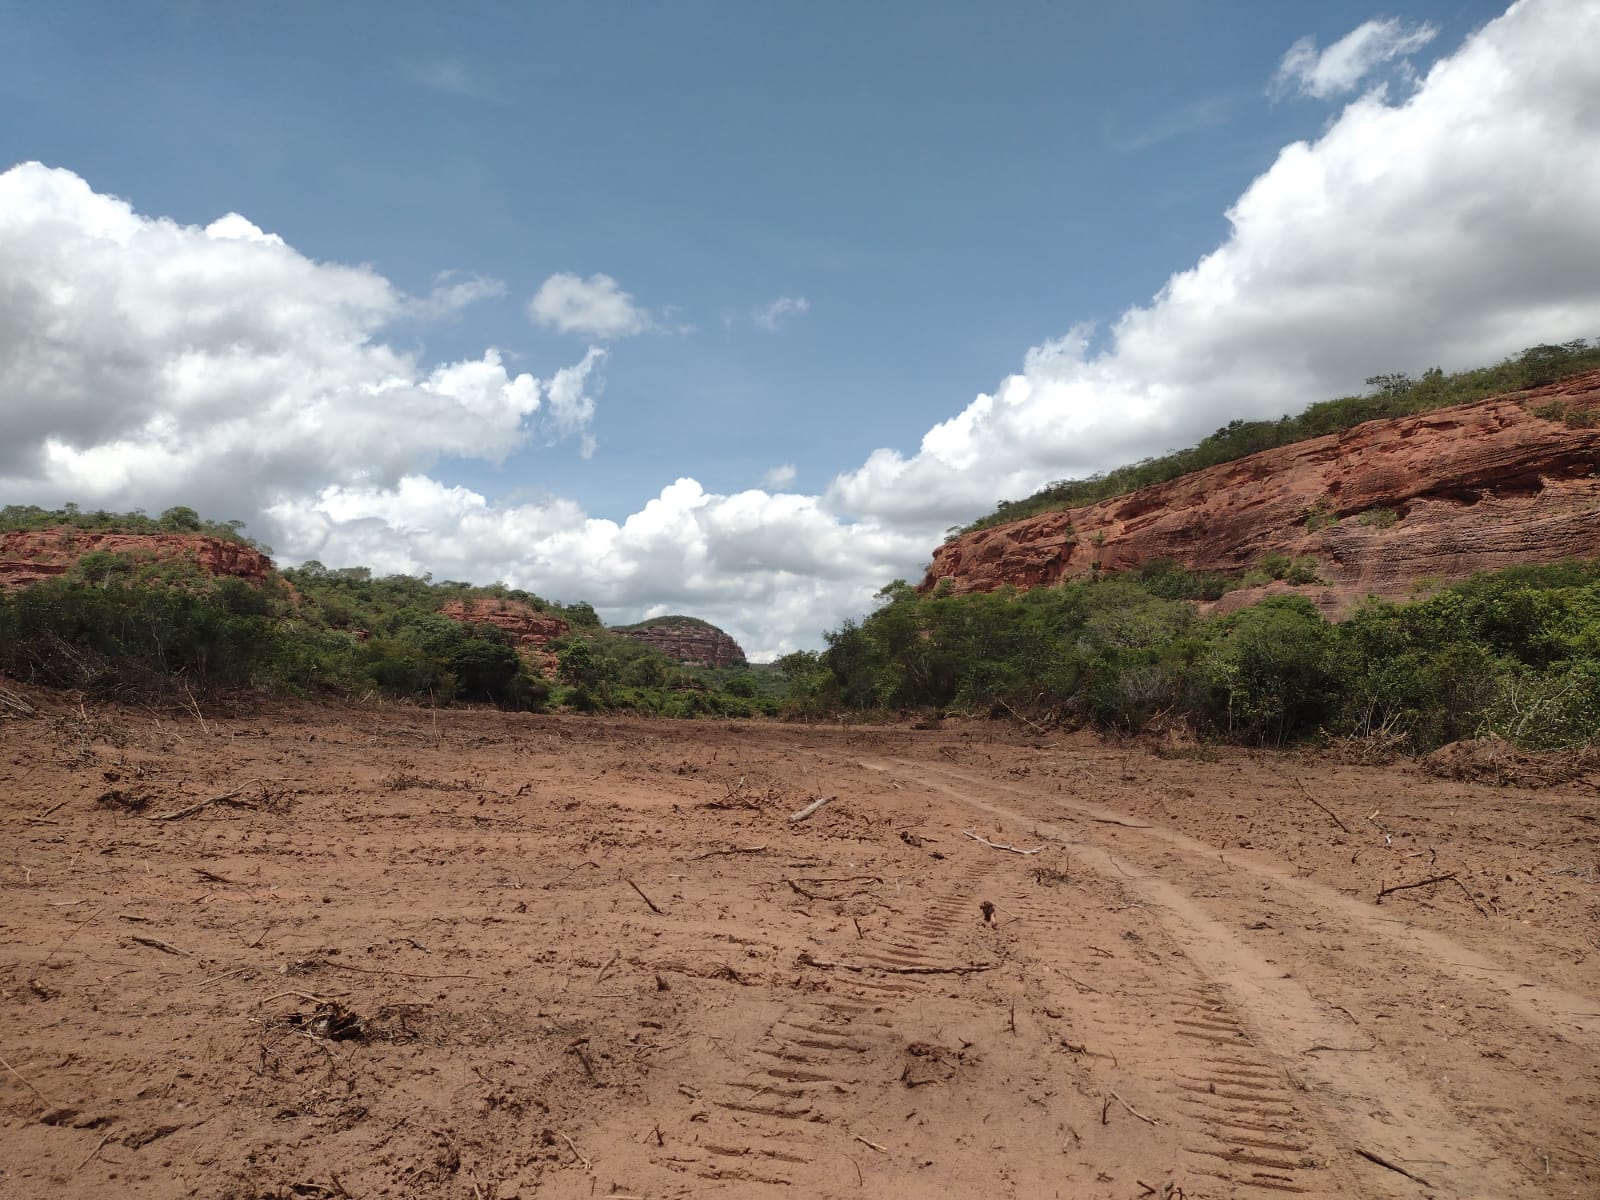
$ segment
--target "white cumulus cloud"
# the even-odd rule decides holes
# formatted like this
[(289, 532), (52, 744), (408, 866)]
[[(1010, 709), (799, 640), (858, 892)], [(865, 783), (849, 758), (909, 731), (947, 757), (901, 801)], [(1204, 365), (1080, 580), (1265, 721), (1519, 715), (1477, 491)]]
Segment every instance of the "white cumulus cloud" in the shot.
[(414, 298), (409, 301), (407, 307), (411, 315), (424, 320), (435, 320), (456, 317), (467, 307), (505, 295), (507, 285), (501, 280), (479, 275), (461, 277), (453, 272), (443, 272), (435, 281), (434, 285), (425, 297)]
[(600, 339), (624, 338), (649, 331), (657, 326), (650, 312), (637, 304), (632, 295), (622, 289), (617, 280), (603, 273), (596, 273), (585, 279), (571, 273), (561, 272), (548, 277), (527, 304), (528, 315), (533, 322), (562, 333)]
[(769, 489), (778, 490), (784, 489), (792, 485), (797, 477), (797, 469), (794, 464), (785, 463), (771, 468), (763, 474), (762, 481), (764, 487)]
[(1326, 48), (1319, 50), (1315, 38), (1308, 36), (1297, 40), (1284, 55), (1269, 88), (1269, 93), (1278, 97), (1294, 92), (1318, 99), (1326, 99), (1352, 91), (1377, 68), (1396, 59), (1402, 59), (1429, 44), (1437, 36), (1438, 28), (1430, 23), (1408, 25), (1395, 18), (1369, 20)]
[(753, 310), (751, 316), (754, 323), (761, 328), (774, 333), (790, 318), (806, 314), (810, 308), (810, 302), (804, 297), (780, 296), (772, 301)]
[[(320, 487), (333, 478), (389, 483), (451, 455), (499, 462), (533, 435), (548, 386), (528, 373), (511, 374), (493, 347), (475, 359), (426, 366), (377, 338), (384, 325), (410, 311), (412, 301), (371, 270), (315, 262), (234, 213), (201, 228), (138, 215), (124, 200), (96, 193), (76, 174), (30, 162), (0, 173), (0, 485), (9, 494), (154, 508), (177, 502), (245, 517), (279, 493)], [(594, 412), (583, 386), (592, 358), (551, 381), (550, 427), (561, 435), (582, 434)]]

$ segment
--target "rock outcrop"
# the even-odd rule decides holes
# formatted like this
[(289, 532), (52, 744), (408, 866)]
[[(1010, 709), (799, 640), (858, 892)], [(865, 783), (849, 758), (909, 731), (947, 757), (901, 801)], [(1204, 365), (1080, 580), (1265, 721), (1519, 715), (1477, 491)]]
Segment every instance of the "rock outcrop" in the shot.
[(144, 534), (88, 531), (67, 527), (0, 533), (0, 589), (18, 589), (67, 573), (79, 559), (93, 552), (110, 552), (154, 562), (165, 562), (190, 558), (199, 569), (215, 576), (239, 578), (259, 587), (274, 568), (270, 559), (258, 550), (238, 542), (200, 534)]
[(747, 657), (736, 641), (720, 629), (693, 618), (668, 616), (631, 626), (614, 628), (612, 632), (651, 645), (669, 657), (681, 663), (710, 667), (743, 666)]
[[(957, 593), (1046, 586), (1076, 577), (1127, 570), (1151, 559), (1169, 558), (1193, 570), (1243, 573), (1271, 554), (1312, 555), (1324, 584), (1301, 589), (1331, 615), (1343, 614), (1368, 595), (1404, 600), (1422, 584), (1457, 580), (1480, 570), (1600, 555), (1600, 370), (1542, 388), (1401, 418), (1369, 422), (1345, 431), (1264, 452), (1092, 505), (1042, 515), (966, 534), (938, 548), (920, 590), (927, 591), (947, 579)], [(1230, 610), (1287, 585), (1230, 593), (1220, 604)]]
[(539, 612), (519, 601), (489, 597), (447, 601), (440, 609), (441, 615), (464, 624), (488, 624), (503, 630), (510, 635), (519, 653), (535, 674), (553, 677), (556, 667), (556, 655), (548, 649), (550, 643), (569, 632), (569, 623), (562, 618)]

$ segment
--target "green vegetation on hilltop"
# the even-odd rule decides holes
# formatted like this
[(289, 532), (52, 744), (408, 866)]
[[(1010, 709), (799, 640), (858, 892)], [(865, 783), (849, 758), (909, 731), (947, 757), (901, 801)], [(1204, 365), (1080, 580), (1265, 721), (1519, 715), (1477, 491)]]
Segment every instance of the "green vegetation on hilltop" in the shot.
[[(1275, 421), (1234, 420), (1194, 446), (1082, 479), (1058, 481), (1021, 500), (1001, 502), (994, 512), (951, 532), (952, 537), (1050, 512), (1092, 504), (1260, 452), (1348, 429), (1370, 420), (1408, 415), (1515, 391), (1543, 386), (1600, 366), (1600, 339), (1578, 339), (1559, 345), (1538, 345), (1492, 366), (1447, 375), (1433, 367), (1417, 379), (1398, 373), (1370, 377), (1368, 393), (1315, 403), (1296, 416), (1284, 416)], [(1557, 404), (1542, 406), (1538, 413), (1548, 419), (1567, 419), (1566, 411)]]
[(619, 632), (636, 631), (654, 628), (661, 626), (681, 626), (706, 630), (718, 633), (725, 632), (716, 626), (702, 619), (680, 614), (669, 614), (646, 619), (632, 624), (611, 626), (610, 628)]
[[(680, 715), (759, 715), (777, 712), (774, 676), (759, 669), (702, 671), (681, 666), (650, 646), (606, 631), (589, 603), (556, 604), (519, 589), (396, 575), (375, 578), (367, 568), (330, 569), (315, 561), (268, 576), (263, 585), (208, 574), (191, 558), (156, 559), (154, 553), (95, 551), (81, 557), (66, 574), (0, 597), (0, 670), (17, 678), (101, 694), (146, 697), (184, 691), (198, 695), (239, 688), (306, 694), (380, 695), (429, 703), (484, 702), (521, 710), (553, 705)], [(141, 514), (81, 513), (72, 506), (56, 512), (15, 507), (4, 510), (5, 528), (36, 530), (60, 528), (137, 533), (209, 533), (245, 542), (239, 522), (204, 522), (189, 509), (174, 509), (154, 520)], [(571, 628), (550, 646), (560, 665), (554, 682), (534, 676), (507, 632), (489, 623), (464, 624), (440, 612), (449, 601), (525, 607), (562, 618)]]
[(994, 715), (1006, 712), (1130, 732), (1178, 721), (1205, 735), (1275, 745), (1315, 734), (1391, 737), (1419, 750), (1489, 731), (1532, 750), (1573, 746), (1600, 738), (1600, 560), (1486, 573), (1413, 604), (1370, 601), (1340, 625), (1330, 624), (1302, 595), (1278, 596), (1227, 616), (1203, 618), (1178, 596), (1200, 589), (1195, 575), (1177, 569), (1075, 581), (1056, 588), (955, 596), (945, 590), (922, 596), (901, 580), (884, 589), (877, 612), (828, 633), (825, 652), (791, 654), (777, 663), (790, 685), (795, 710), (810, 713), (920, 709)]
[(139, 509), (129, 513), (114, 513), (103, 510), (86, 512), (70, 502), (61, 509), (49, 510), (33, 505), (10, 505), (0, 508), (0, 532), (45, 531), (60, 528), (105, 533), (160, 534), (196, 534), (244, 544), (270, 555), (270, 550), (242, 533), (244, 522), (236, 520), (221, 522), (202, 519), (194, 509), (183, 506), (170, 507), (158, 517), (152, 518)]

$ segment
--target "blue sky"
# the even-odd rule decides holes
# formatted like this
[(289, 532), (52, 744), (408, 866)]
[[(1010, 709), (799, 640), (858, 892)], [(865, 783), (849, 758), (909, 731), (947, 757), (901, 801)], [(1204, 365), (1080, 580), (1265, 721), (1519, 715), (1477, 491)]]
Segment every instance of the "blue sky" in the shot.
[[(914, 573), (947, 525), (1040, 482), (1179, 444), (1253, 407), (1291, 411), (1375, 372), (1494, 357), (1531, 328), (1600, 333), (1569, 287), (1509, 314), (1469, 314), (1470, 340), (1433, 332), (1322, 362), (1317, 322), (1304, 325), (1306, 368), (1255, 373), (1248, 338), (1213, 366), (1243, 374), (1238, 412), (1218, 398), (1219, 378), (1192, 395), (1147, 381), (1143, 402), (1101, 379), (1105, 404), (1143, 415), (1140, 423), (1080, 431), (1069, 454), (946, 452), (944, 464), (971, 477), (931, 497), (871, 501), (862, 467), (881, 449), (915, 465), (927, 433), (1018, 377), (1045, 391), (1022, 364), (1060, 356), (1059, 338), (1092, 321), (1071, 361), (1116, 366), (1116, 322), (1213, 251), (1240, 238), (1227, 214), (1297, 141), (1319, 147), (1344, 120), (1383, 124), (1363, 96), (1394, 114), (1420, 108), (1431, 68), (1505, 11), (1500, 3), (1416, 3), (1388, 10), (1357, 3), (895, 4), (37, 4), (0, 0), (0, 169), (32, 160), (73, 173), (98, 197), (121, 197), (136, 215), (199, 230), (233, 212), (315, 264), (364, 266), (410, 303), (373, 312), (354, 335), (412, 362), (418, 375), (498, 349), (507, 373), (545, 381), (600, 349), (582, 383), (593, 415), (538, 429), (530, 413), (482, 438), (442, 439), (379, 471), (348, 461), (231, 496), (195, 477), (199, 505), (244, 518), (290, 557), (368, 554), (381, 566), (508, 579), (561, 599), (591, 598), (616, 618), (693, 605), (768, 653), (808, 643), (894, 573)], [(713, 497), (737, 497), (786, 464), (764, 491), (810, 496), (832, 532), (758, 514), (675, 565), (660, 545), (596, 566), (618, 547), (573, 521), (626, 523), (682, 477)], [(12, 473), (13, 499), (105, 501), (159, 507), (170, 497), (131, 468), (110, 471), (96, 465)], [(623, 325), (567, 330), (529, 315), (529, 300), (561, 272), (586, 289), (603, 273), (628, 297)], [(460, 551), (464, 534), (395, 499), (402, 477), (470, 490), (508, 519), (478, 554)], [(1589, 0), (1533, 0), (1504, 37), (1560, 41), (1595, 20)], [(1353, 184), (1333, 225), (1359, 239), (1362, 205), (1388, 205)], [(441, 281), (483, 281), (474, 303), (424, 305)], [(1382, 22), (1366, 58), (1325, 54), (1352, 33)], [(1447, 175), (1449, 127), (1442, 100), (1425, 130)], [(792, 540), (816, 536), (816, 563), (789, 561)], [(1581, 115), (1581, 104), (1540, 93), (1516, 98)], [(344, 489), (312, 525), (306, 497)], [(1406, 193), (1406, 159), (1375, 159)], [(848, 550), (827, 547), (839, 528), (866, 526)], [(583, 571), (554, 563), (561, 544), (587, 560)], [(518, 536), (550, 542), (538, 555), (517, 555)], [(758, 314), (783, 297), (790, 311), (764, 325)], [(807, 601), (774, 605), (800, 579)], [(57, 439), (87, 451), (90, 440), (58, 429)], [(1572, 94), (1594, 82), (1573, 64)]]

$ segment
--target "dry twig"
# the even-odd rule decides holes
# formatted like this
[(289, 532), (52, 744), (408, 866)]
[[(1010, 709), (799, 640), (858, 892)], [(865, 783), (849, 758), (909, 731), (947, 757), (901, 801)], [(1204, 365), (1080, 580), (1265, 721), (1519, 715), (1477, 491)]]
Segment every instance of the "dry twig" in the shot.
[(4, 1057), (0, 1055), (0, 1065), (27, 1088), (43, 1103), (48, 1105), (52, 1103), (29, 1081), (18, 1072)]
[(1355, 1146), (1354, 1152), (1365, 1159), (1414, 1181), (1425, 1188), (1434, 1186), (1423, 1178), (1404, 1168), (1370, 1151)]
[(1037, 854), (1044, 849), (1044, 845), (1031, 849), (1023, 849), (1007, 844), (996, 843), (967, 830), (962, 830), (963, 835), (975, 841), (995, 849), (1026, 856)]
[(585, 1169), (592, 1169), (592, 1161), (580, 1151), (576, 1144), (570, 1136), (563, 1132), (561, 1135)]
[(796, 824), (807, 820), (825, 805), (837, 797), (833, 795), (820, 797), (788, 817), (790, 823)]
[(1157, 1120), (1139, 1112), (1115, 1091), (1111, 1091), (1108, 1095), (1120, 1103), (1129, 1113), (1142, 1121), (1152, 1125), (1161, 1124)]
[(960, 966), (941, 967), (937, 966), (895, 966), (880, 964), (853, 964), (844, 962), (818, 959), (803, 951), (798, 959), (799, 964), (820, 969), (840, 969), (858, 973), (869, 972), (910, 975), (940, 975), (944, 974), (965, 975), (996, 969), (997, 963), (978, 963)]
[(213, 804), (230, 803), (237, 807), (253, 807), (252, 805), (236, 803), (235, 799), (247, 788), (261, 781), (251, 780), (231, 792), (204, 800), (174, 811), (146, 816), (145, 820), (158, 821), (178, 820), (198, 812)]
[(1307, 799), (1314, 805), (1323, 811), (1341, 830), (1347, 834), (1351, 832), (1341, 819), (1330, 809), (1312, 796), (1301, 780), (1297, 778), (1295, 782)]
[(765, 852), (768, 848), (766, 843), (758, 846), (744, 847), (731, 847), (723, 849), (713, 850), (700, 854), (692, 856), (690, 861), (697, 861), (718, 856), (742, 854), (752, 854)]
[(651, 910), (659, 915), (665, 915), (663, 911), (655, 903), (631, 878), (624, 879), (644, 900)]
[(112, 1132), (108, 1131), (100, 1140), (93, 1149), (74, 1169), (74, 1173), (80, 1171), (92, 1161), (99, 1153), (104, 1146), (112, 1138)]
[(40, 966), (47, 965), (57, 952), (74, 936), (84, 927), (104, 912), (103, 906), (74, 927), (62, 938), (42, 962)]
[(152, 947), (176, 956), (193, 957), (192, 953), (163, 940), (139, 935), (129, 935), (132, 942)]
[(1481, 915), (1488, 919), (1489, 914), (1460, 880), (1454, 871), (1444, 874), (1432, 876), (1419, 881), (1382, 888), (1377, 895), (1376, 902), (1380, 904), (1384, 897), (1399, 891), (1408, 890), (1443, 882), (1456, 882), (1458, 886)]

